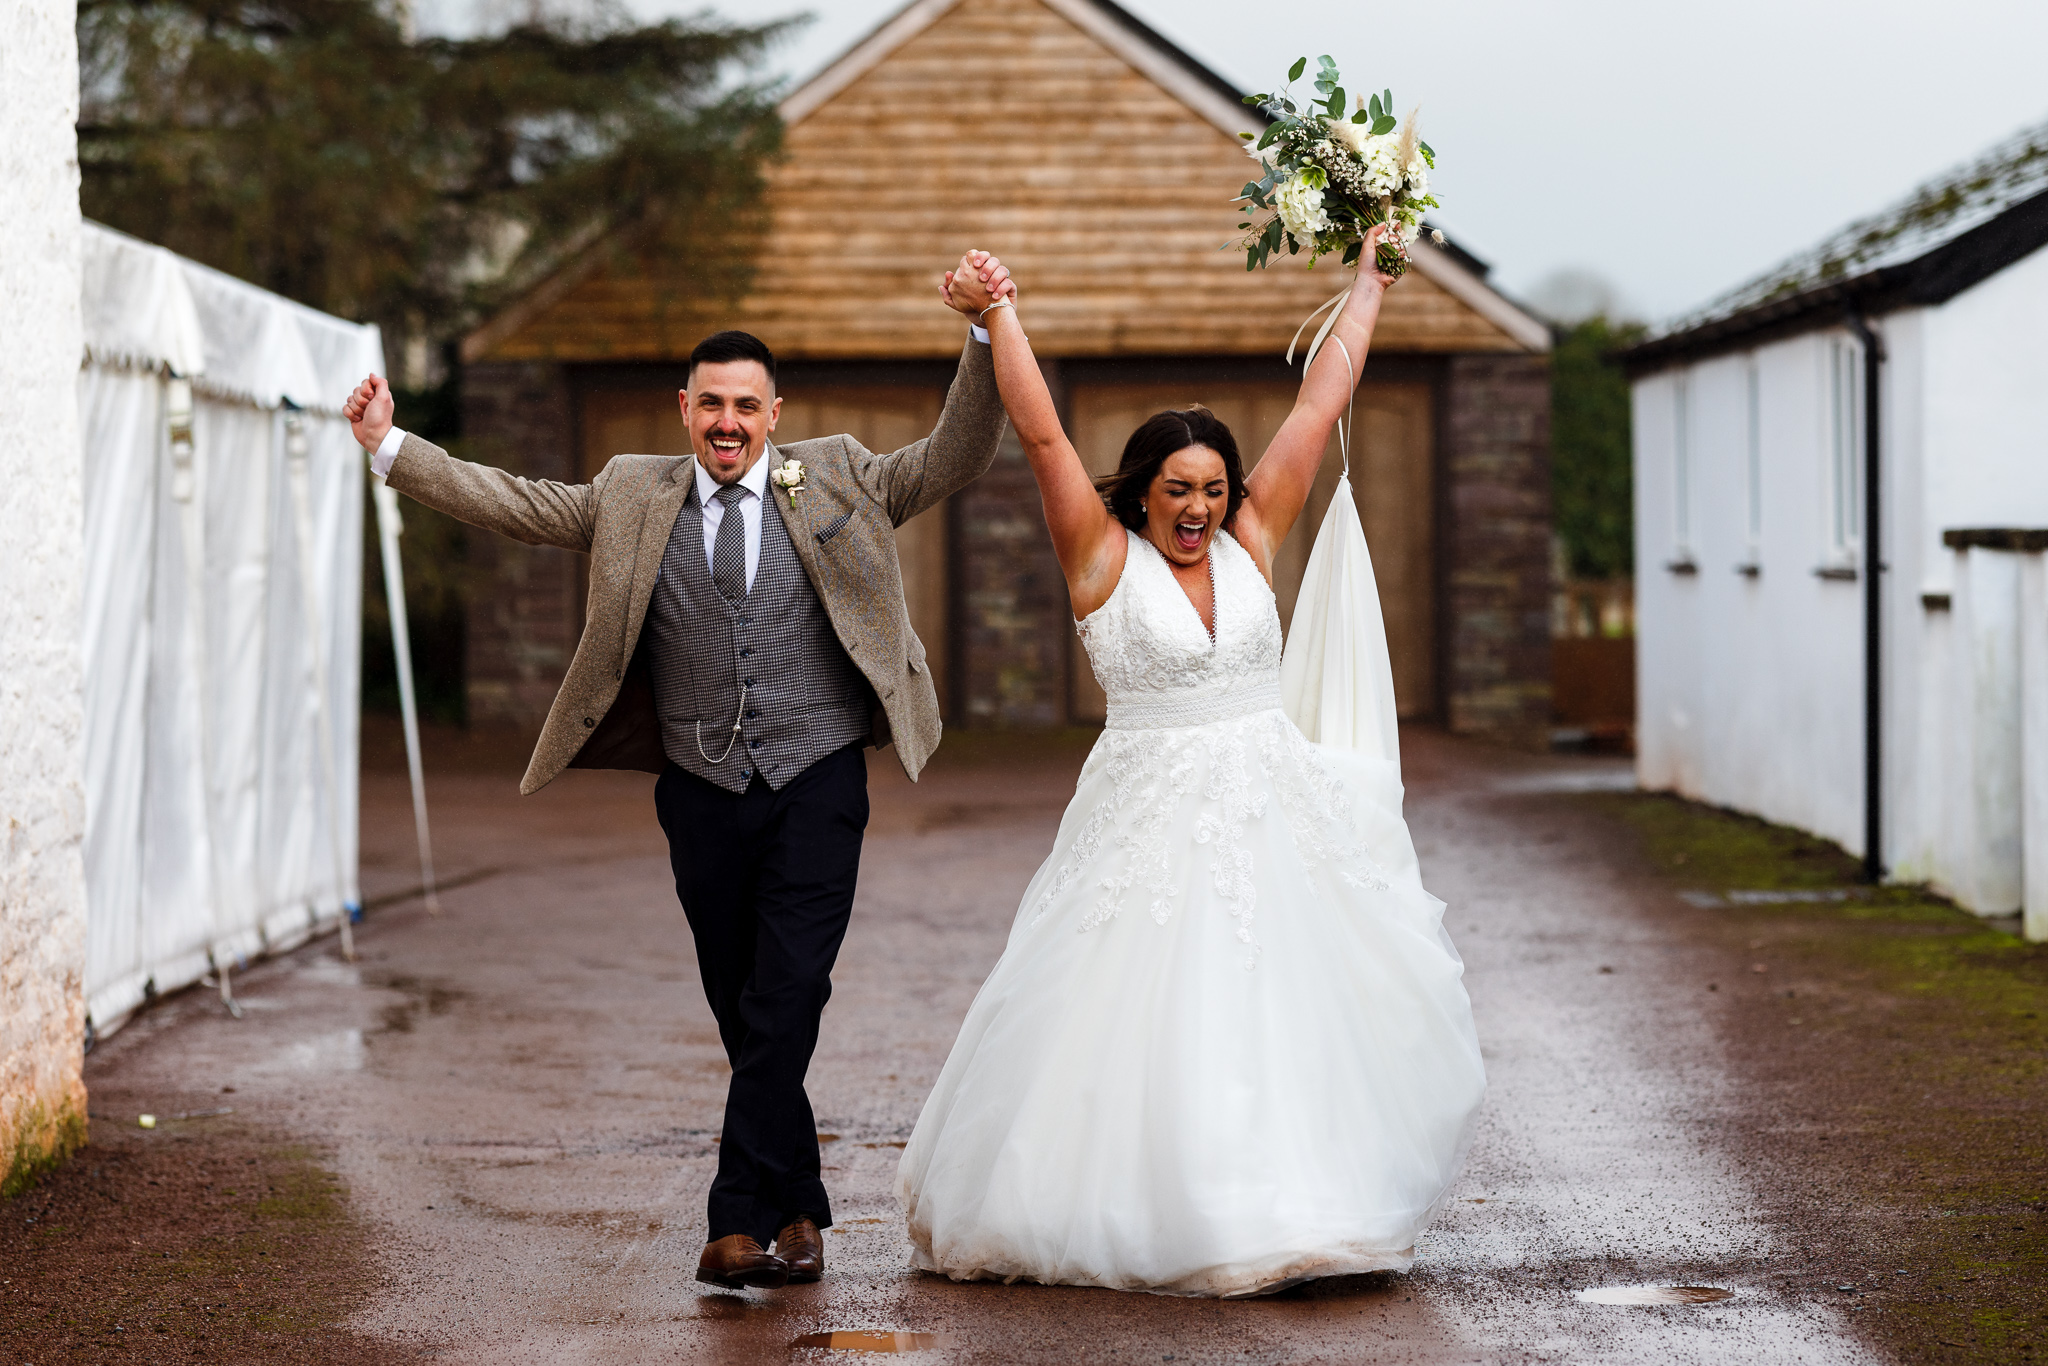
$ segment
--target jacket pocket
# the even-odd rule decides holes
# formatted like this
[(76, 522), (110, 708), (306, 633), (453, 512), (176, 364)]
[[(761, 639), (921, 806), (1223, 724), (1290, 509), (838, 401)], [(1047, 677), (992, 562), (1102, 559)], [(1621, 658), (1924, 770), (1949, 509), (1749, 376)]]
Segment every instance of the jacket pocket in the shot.
[(851, 519), (853, 515), (852, 510), (848, 510), (832, 520), (814, 534), (818, 543), (822, 544), (827, 542), (839, 533)]

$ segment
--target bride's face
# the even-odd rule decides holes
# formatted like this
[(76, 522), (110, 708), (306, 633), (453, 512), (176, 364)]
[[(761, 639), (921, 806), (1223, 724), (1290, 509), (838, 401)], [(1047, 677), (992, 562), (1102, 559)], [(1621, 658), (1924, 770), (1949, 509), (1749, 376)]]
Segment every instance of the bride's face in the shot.
[(1162, 464), (1145, 496), (1146, 535), (1171, 562), (1191, 566), (1201, 563), (1227, 512), (1229, 488), (1223, 458), (1206, 446), (1189, 446), (1169, 456)]

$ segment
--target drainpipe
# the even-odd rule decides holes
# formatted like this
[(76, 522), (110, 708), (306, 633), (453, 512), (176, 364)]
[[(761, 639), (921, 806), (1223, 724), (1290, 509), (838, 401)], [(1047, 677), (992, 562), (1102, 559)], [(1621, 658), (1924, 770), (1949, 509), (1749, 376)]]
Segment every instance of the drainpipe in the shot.
[(1882, 850), (1883, 816), (1882, 612), (1881, 575), (1882, 494), (1880, 449), (1880, 372), (1885, 357), (1883, 344), (1858, 307), (1852, 306), (1845, 321), (1862, 343), (1864, 358), (1864, 420), (1865, 424), (1863, 540), (1864, 544), (1865, 708), (1865, 785), (1864, 874), (1871, 883), (1881, 882), (1885, 872)]

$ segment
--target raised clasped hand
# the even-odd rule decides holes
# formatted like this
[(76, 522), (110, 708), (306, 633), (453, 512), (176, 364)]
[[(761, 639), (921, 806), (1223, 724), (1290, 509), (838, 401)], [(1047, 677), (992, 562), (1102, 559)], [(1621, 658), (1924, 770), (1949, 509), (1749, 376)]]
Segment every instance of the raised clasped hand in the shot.
[(996, 257), (986, 251), (972, 250), (964, 254), (957, 266), (945, 273), (940, 284), (941, 296), (948, 306), (971, 317), (978, 317), (999, 299), (1008, 298), (1014, 302), (1017, 290), (1008, 270)]
[(395, 403), (388, 382), (384, 377), (373, 374), (367, 377), (344, 401), (342, 409), (357, 441), (366, 450), (375, 452), (392, 427), (395, 414)]
[(1371, 227), (1366, 233), (1362, 242), (1358, 266), (1358, 280), (1363, 283), (1367, 282), (1377, 285), (1381, 291), (1396, 283), (1396, 278), (1383, 273), (1377, 266), (1377, 250), (1390, 231), (1390, 225), (1383, 222)]

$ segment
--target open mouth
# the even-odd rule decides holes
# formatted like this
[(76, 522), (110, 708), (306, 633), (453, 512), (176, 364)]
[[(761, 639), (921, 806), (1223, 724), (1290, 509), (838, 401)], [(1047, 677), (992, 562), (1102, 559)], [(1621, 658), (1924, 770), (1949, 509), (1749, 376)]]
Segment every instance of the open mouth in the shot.
[(1180, 549), (1191, 552), (1197, 550), (1201, 547), (1207, 528), (1206, 522), (1180, 522), (1175, 524), (1175, 540)]
[(714, 455), (723, 462), (732, 463), (740, 459), (745, 449), (745, 439), (743, 434), (713, 433), (709, 439), (709, 444)]

